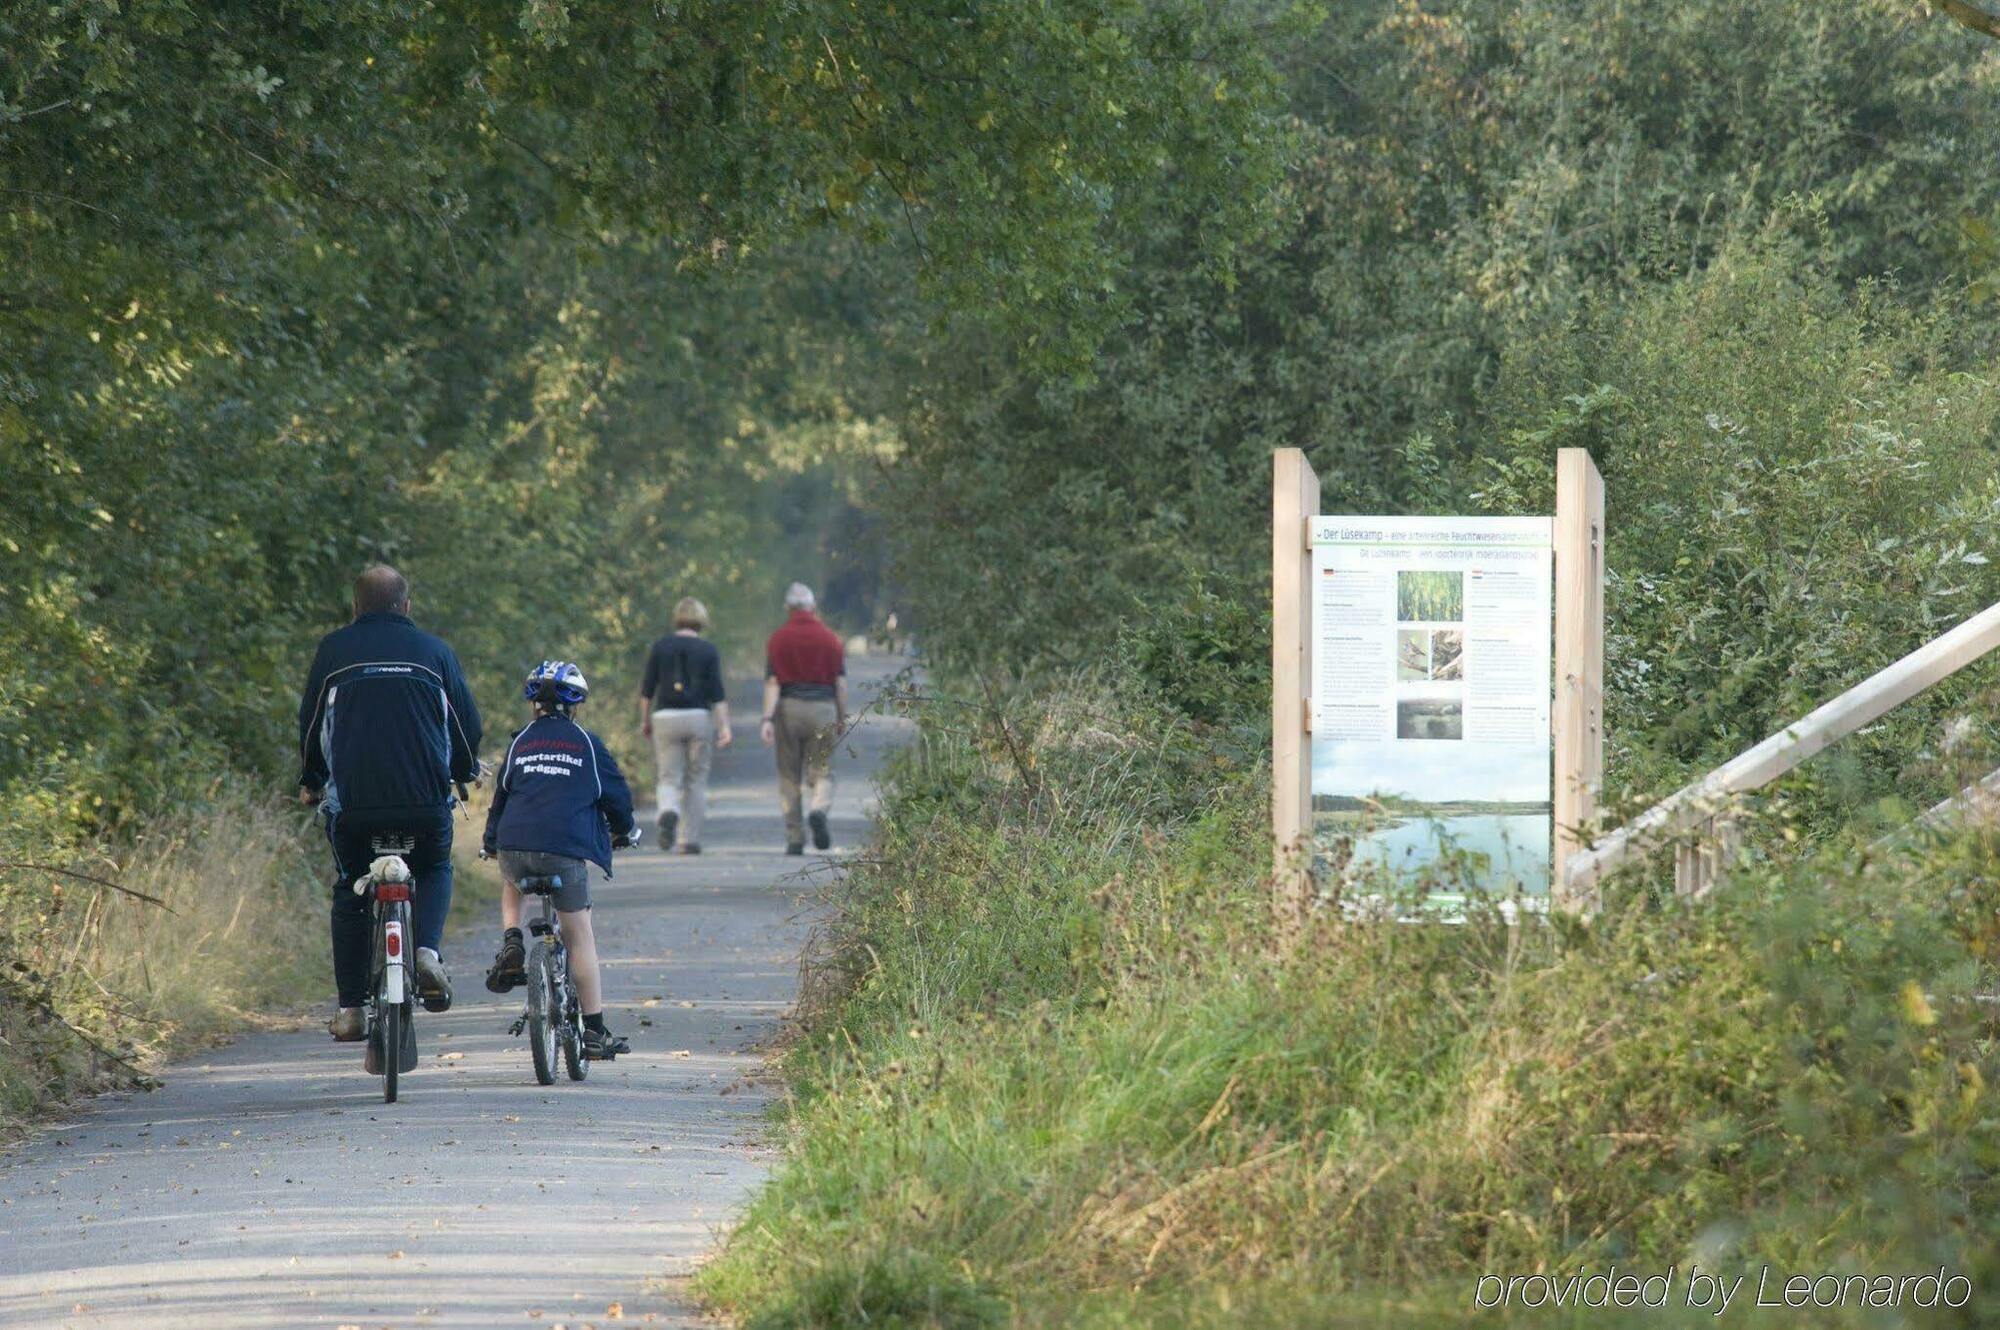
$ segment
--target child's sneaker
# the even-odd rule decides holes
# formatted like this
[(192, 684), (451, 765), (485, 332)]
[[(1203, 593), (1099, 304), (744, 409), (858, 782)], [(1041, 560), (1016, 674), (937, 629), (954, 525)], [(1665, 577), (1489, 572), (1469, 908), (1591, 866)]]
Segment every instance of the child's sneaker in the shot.
[(589, 1060), (613, 1060), (618, 1054), (630, 1052), (629, 1042), (623, 1037), (614, 1035), (609, 1030), (586, 1026), (583, 1033), (583, 1049), (585, 1058)]

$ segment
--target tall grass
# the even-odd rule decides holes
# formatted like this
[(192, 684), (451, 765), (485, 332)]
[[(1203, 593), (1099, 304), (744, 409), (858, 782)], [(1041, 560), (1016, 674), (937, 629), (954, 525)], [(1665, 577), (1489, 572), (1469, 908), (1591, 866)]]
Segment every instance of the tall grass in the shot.
[(788, 1055), (787, 1161), (700, 1283), (710, 1300), (755, 1327), (1431, 1324), (1471, 1320), (1477, 1275), (1604, 1267), (1909, 1273), (1946, 1263), (1982, 1291), (1965, 1318), (2000, 1313), (2000, 1067), (1990, 1006), (1996, 845), (1972, 835), (1885, 860), (1846, 850), (1747, 869), (1708, 907), (1686, 910), (1634, 893), (1587, 930), (1476, 915), (1460, 925), (1321, 920), (1290, 950), (1272, 936), (1261, 786), (1193, 733), (1072, 695), (934, 711), (895, 774), (876, 853), (839, 886), (816, 951), (798, 1041)]
[[(0, 1131), (19, 1126), (79, 1093), (150, 1080), (174, 1054), (228, 1031), (291, 1020), (302, 1006), (332, 997), (327, 921), (330, 856), (317, 822), (263, 792), (224, 783), (201, 800), (151, 822), (145, 832), (124, 843), (67, 847), (24, 807), (0, 827), (0, 861), (41, 867), (0, 869)], [(474, 861), (478, 807), (459, 822), (453, 926), (486, 921), (498, 891), (494, 874)]]
[(0, 1112), (19, 1118), (75, 1093), (123, 1080), (142, 1079), (174, 1051), (325, 990), (327, 958), (324, 848), (297, 814), (244, 790), (219, 787), (209, 799), (157, 820), (130, 844), (7, 858), (84, 873), (114, 886), (39, 870), (6, 869), (0, 879), (9, 974), (0, 1009)]

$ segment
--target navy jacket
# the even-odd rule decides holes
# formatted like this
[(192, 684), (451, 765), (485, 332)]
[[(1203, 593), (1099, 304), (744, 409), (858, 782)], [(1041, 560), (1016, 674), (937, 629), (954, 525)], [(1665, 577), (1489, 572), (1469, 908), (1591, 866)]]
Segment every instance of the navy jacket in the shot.
[(612, 835), (625, 836), (635, 827), (632, 796), (625, 778), (599, 737), (565, 715), (542, 715), (516, 735), (500, 768), (484, 834), (484, 849), (540, 852), (595, 862), (610, 876)]
[(327, 814), (380, 824), (430, 821), (450, 808), (452, 782), (476, 779), (481, 719), (451, 647), (397, 613), (365, 614), (320, 640), (299, 708), (300, 785), (323, 793)]

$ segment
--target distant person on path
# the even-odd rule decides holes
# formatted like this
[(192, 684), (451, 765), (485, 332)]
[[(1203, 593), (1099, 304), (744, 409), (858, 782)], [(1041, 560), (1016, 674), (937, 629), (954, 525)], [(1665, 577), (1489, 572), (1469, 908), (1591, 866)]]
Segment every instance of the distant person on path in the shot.
[(476, 780), (482, 721), (452, 648), (411, 622), (409, 583), (396, 569), (380, 564), (363, 572), (353, 585), (353, 622), (321, 639), (304, 688), (299, 713), (300, 802), (320, 805), (335, 863), (330, 932), (339, 1005), (329, 1030), (341, 1042), (363, 1039), (371, 944), (370, 903), (351, 889), (373, 858), (371, 837), (402, 834), (415, 840), (408, 861), (416, 886), (413, 904), (416, 988), (428, 1011), (449, 1009), (452, 989), (439, 952), (452, 893), (452, 783)]
[(673, 850), (677, 834), (683, 854), (699, 854), (712, 752), (730, 746), (733, 739), (718, 649), (703, 637), (710, 619), (702, 601), (686, 596), (674, 607), (674, 631), (652, 643), (641, 688), (641, 730), (654, 741), (659, 843), (663, 850)]
[(487, 989), (500, 994), (525, 983), (525, 942), (521, 926), (524, 898), (516, 883), (528, 876), (560, 877), (562, 885), (554, 897), (559, 930), (568, 953), (584, 1025), (584, 1053), (591, 1059), (610, 1059), (630, 1047), (606, 1028), (601, 973), (590, 912), (589, 863), (595, 863), (610, 877), (612, 849), (638, 841), (629, 785), (600, 737), (575, 721), (573, 712), (588, 699), (588, 683), (577, 665), (563, 661), (545, 661), (527, 676), (522, 695), (535, 706), (535, 719), (513, 737), (497, 776), (482, 843), (482, 854), (498, 855), (503, 881), (501, 945), (486, 978)]
[[(832, 795), (830, 767), (834, 743), (848, 720), (848, 694), (842, 641), (816, 616), (814, 592), (802, 583), (793, 583), (785, 595), (788, 620), (768, 638), (761, 729), (764, 744), (775, 747), (781, 804), (785, 822), (787, 855), (803, 854), (807, 823), (816, 849), (827, 850), (831, 845), (828, 817)], [(802, 781), (810, 786), (809, 813), (801, 818)]]

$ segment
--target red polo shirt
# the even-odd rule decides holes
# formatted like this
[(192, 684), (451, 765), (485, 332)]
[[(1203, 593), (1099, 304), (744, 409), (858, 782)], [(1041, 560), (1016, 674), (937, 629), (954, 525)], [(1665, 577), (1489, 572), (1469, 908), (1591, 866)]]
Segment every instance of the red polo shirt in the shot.
[(813, 700), (832, 700), (835, 681), (844, 675), (844, 649), (838, 636), (811, 611), (793, 610), (784, 624), (767, 641), (767, 676), (779, 682), (781, 696)]

